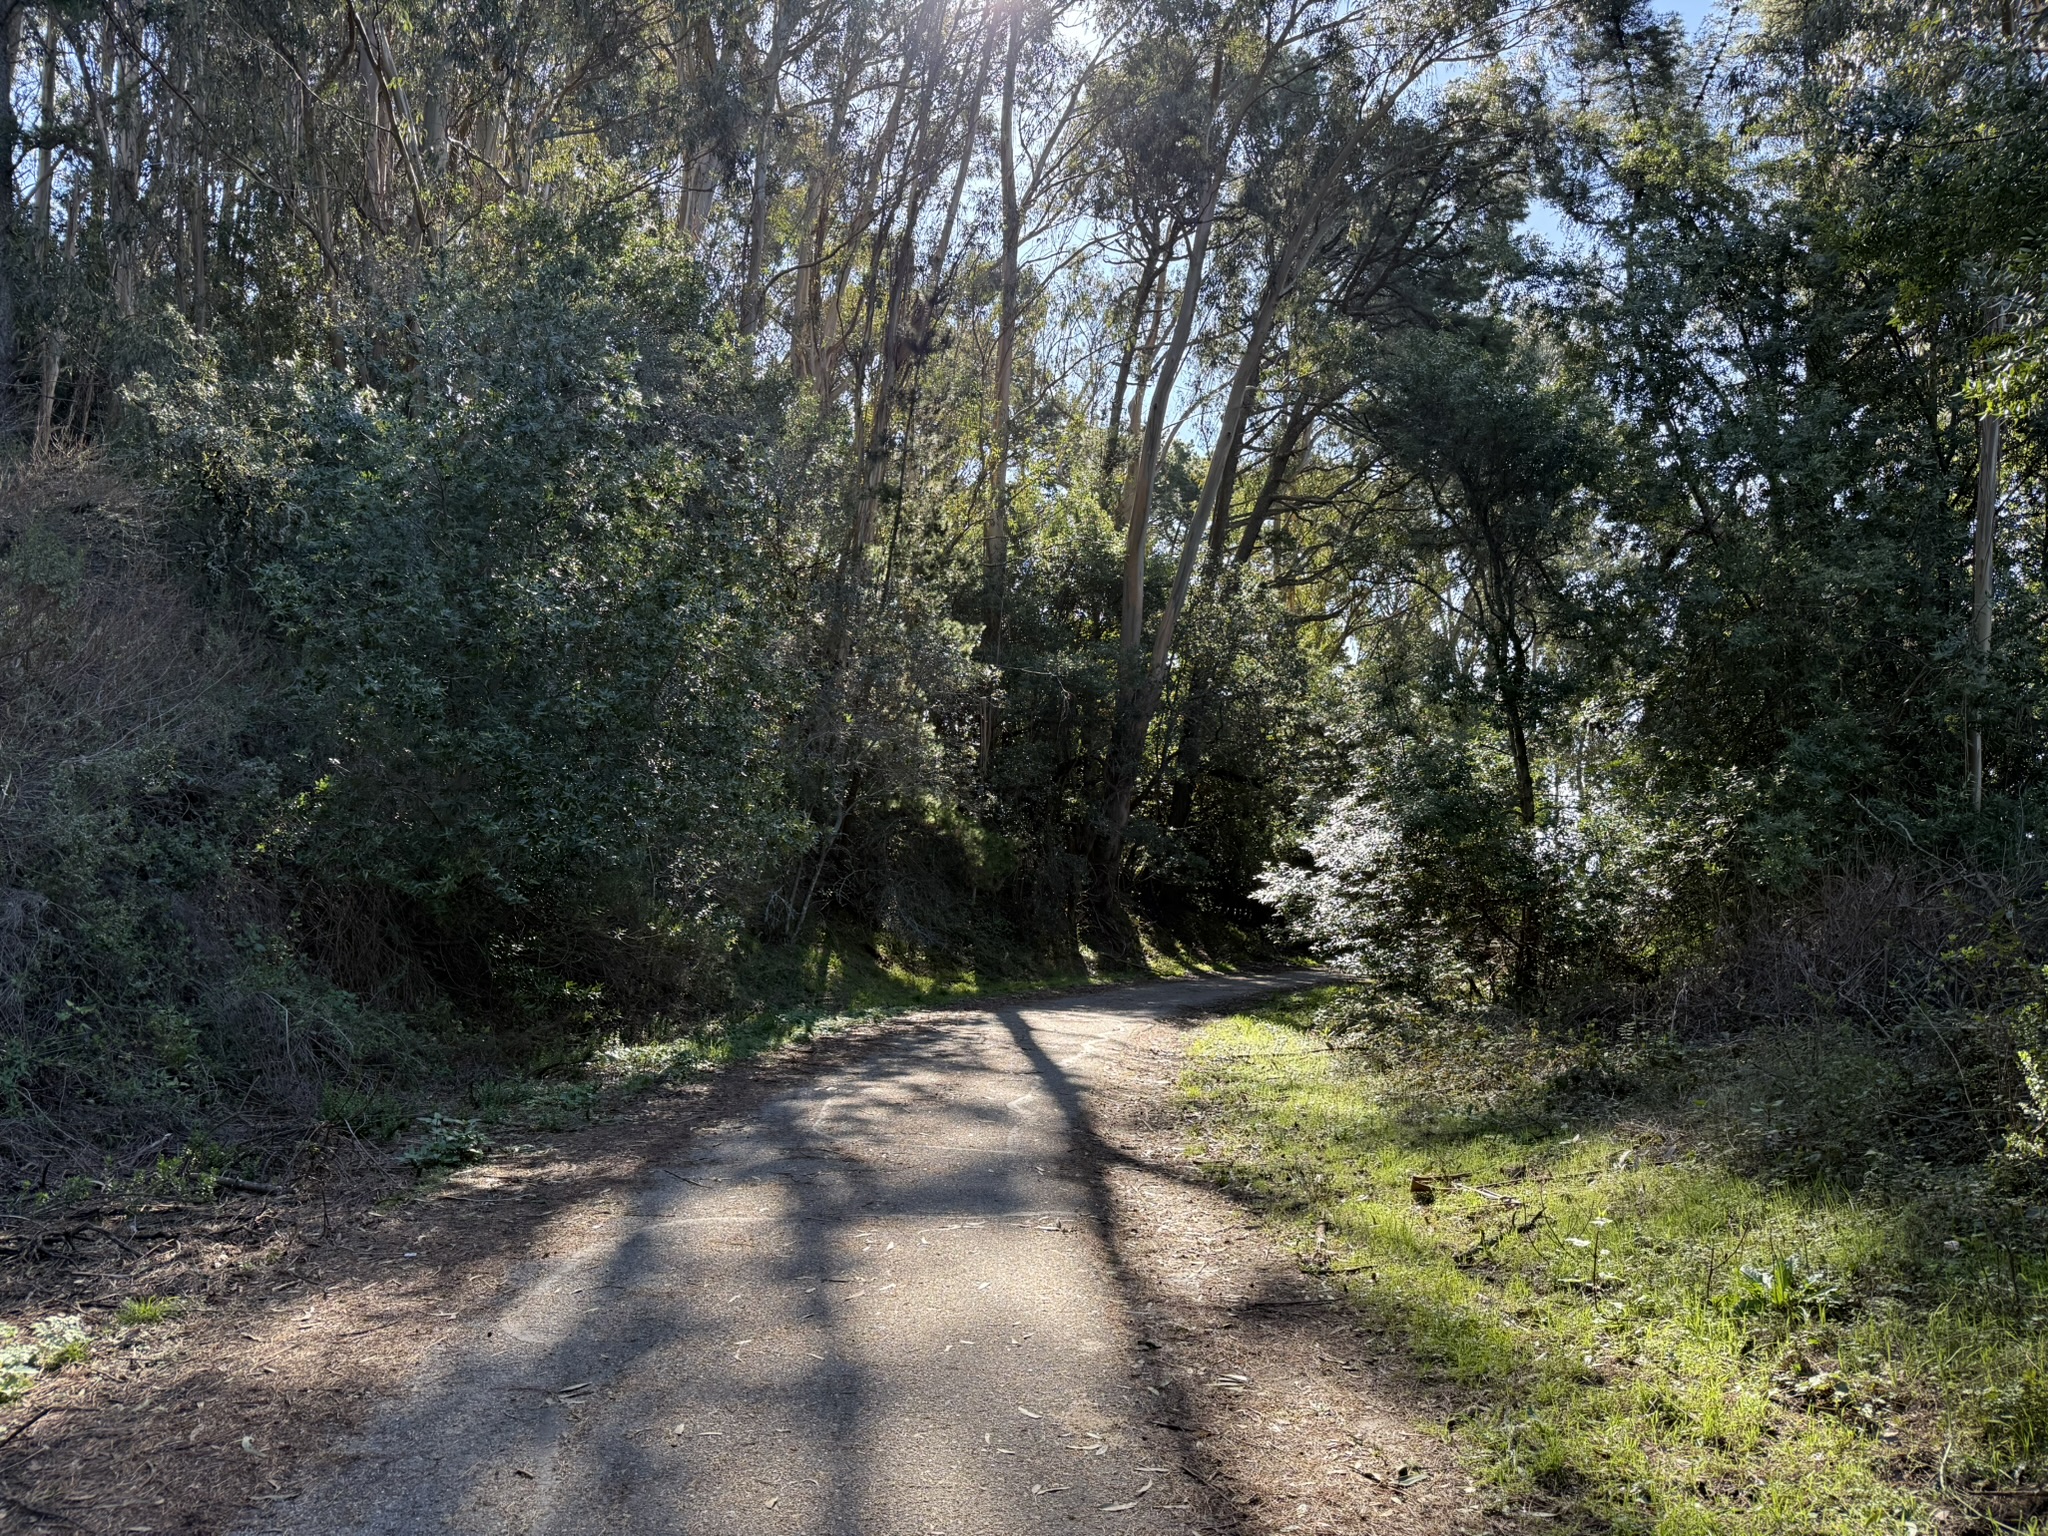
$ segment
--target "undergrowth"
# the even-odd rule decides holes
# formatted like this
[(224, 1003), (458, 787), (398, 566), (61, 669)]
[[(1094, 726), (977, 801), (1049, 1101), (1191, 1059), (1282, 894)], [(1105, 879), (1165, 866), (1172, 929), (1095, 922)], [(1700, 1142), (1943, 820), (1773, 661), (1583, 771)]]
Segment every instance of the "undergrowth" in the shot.
[[(643, 933), (604, 947), (566, 918), (552, 948), (480, 936), (349, 872), (349, 836), (314, 837), (305, 818), (334, 764), (294, 702), (290, 648), (181, 564), (164, 504), (117, 472), (84, 461), (8, 478), (0, 508), (0, 812), (0, 1208), (38, 1212), (95, 1199), (210, 1199), (222, 1186), (290, 1184), (328, 1147), (395, 1152), (423, 1174), (460, 1165), (516, 1131), (559, 1132), (592, 1122), (617, 1095), (736, 1061), (848, 1018), (1032, 989), (1119, 979), (1080, 945), (1033, 947), (1000, 920), (959, 925), (958, 944), (914, 943), (865, 912), (826, 905), (800, 941), (707, 930), (670, 953)], [(1151, 932), (1143, 952), (1148, 974), (1178, 974), (1209, 964), (1202, 942)], [(928, 899), (950, 911), (964, 899), (940, 883)]]
[[(1934, 1164), (1856, 1100), (1876, 1097), (1883, 1047), (1848, 1032), (1803, 1029), (1698, 1043), (1557, 1041), (1501, 1013), (1426, 1017), (1352, 991), (1323, 990), (1211, 1026), (1196, 1038), (1184, 1087), (1195, 1156), (1218, 1183), (1290, 1227), (1309, 1266), (1329, 1273), (1390, 1356), (1463, 1397), (1454, 1435), (1499, 1507), (1553, 1516), (1549, 1529), (1683, 1536), (1933, 1531), (1963, 1509), (1985, 1530), (2048, 1531), (2026, 1491), (2048, 1480), (2048, 1275), (2041, 1219), (2001, 1220), (2018, 1184), (1995, 1170)], [(1782, 1067), (1796, 1060), (1807, 1094), (1840, 1101), (1829, 1139), (1862, 1139), (1853, 1176), (1790, 1135)]]

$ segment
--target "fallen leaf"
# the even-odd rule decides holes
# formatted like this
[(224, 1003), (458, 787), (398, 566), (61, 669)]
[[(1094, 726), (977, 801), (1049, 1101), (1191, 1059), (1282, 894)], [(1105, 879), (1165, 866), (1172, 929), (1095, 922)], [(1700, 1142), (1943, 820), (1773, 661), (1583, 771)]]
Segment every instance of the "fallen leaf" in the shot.
[(1102, 1512), (1126, 1512), (1136, 1507), (1144, 1495), (1154, 1487), (1154, 1482), (1148, 1479), (1136, 1492), (1131, 1499), (1125, 1502), (1101, 1507)]

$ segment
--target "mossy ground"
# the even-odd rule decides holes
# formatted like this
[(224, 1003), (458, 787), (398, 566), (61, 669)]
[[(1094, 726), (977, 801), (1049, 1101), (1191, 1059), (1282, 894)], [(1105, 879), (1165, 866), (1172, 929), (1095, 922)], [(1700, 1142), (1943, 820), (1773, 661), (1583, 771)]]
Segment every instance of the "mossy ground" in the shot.
[[(1498, 1507), (1550, 1515), (1541, 1528), (1680, 1536), (1954, 1531), (1962, 1514), (1983, 1530), (2048, 1532), (2041, 1510), (2013, 1491), (2048, 1480), (2048, 1266), (1955, 1226), (1945, 1209), (1785, 1174), (1739, 1133), (1755, 1103), (1770, 1104), (1769, 1050), (1656, 1046), (1620, 1052), (1546, 1041), (1496, 1019), (1390, 1023), (1357, 995), (1323, 989), (1205, 1028), (1194, 1040), (1183, 1086), (1196, 1158), (1211, 1177), (1288, 1229), (1310, 1267), (1328, 1271), (1392, 1356), (1451, 1387), (1465, 1404), (1450, 1432)], [(1839, 1040), (1810, 1060), (1823, 1079), (1856, 1072)]]

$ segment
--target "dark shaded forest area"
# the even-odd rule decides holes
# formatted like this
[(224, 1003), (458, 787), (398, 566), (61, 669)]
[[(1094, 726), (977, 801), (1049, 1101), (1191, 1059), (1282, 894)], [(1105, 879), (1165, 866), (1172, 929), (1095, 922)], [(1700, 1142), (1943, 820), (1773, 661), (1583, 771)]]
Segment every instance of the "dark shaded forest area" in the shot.
[(1819, 1178), (1861, 1180), (1868, 1130), (1905, 1138), (1912, 1167), (1967, 1171), (1984, 1220), (2023, 1250), (2040, 1235), (2048, 1087), (2048, 552), (2043, 481), (2048, 82), (2037, 6), (1775, 0), (1687, 21), (1626, 0), (1004, 0), (321, 2), (3, 0), (0, 239), (0, 1160), (16, 1199), (104, 1181), (272, 1168), (316, 1121), (390, 1137), (444, 1088), (626, 1042), (712, 1030), (862, 965), (907, 977), (1024, 978), (1292, 947), (1343, 962), (1400, 1005), (1596, 1040), (1810, 1025), (1862, 1041), (1854, 1087), (1808, 1081), (1791, 1137)]

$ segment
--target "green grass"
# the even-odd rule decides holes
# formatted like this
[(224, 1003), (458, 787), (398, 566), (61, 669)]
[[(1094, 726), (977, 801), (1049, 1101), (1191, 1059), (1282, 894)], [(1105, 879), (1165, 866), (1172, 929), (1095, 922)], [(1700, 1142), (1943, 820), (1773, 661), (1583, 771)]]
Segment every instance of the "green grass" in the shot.
[[(1310, 1267), (1329, 1271), (1383, 1351), (1462, 1400), (1453, 1436), (1500, 1508), (1549, 1512), (1540, 1528), (1669, 1536), (1932, 1532), (1937, 1507), (2001, 1509), (1971, 1491), (2048, 1481), (2048, 1279), (2040, 1264), (1944, 1227), (1942, 1211), (1783, 1175), (1737, 1133), (1756, 1104), (1771, 1106), (1770, 1052), (1638, 1050), (1623, 1057), (1547, 1042), (1497, 1020), (1375, 1021), (1370, 1003), (1326, 989), (1208, 1027), (1196, 1037), (1184, 1084), (1197, 1161), (1214, 1180), (1281, 1223)], [(1855, 1078), (1838, 1041), (1810, 1069)], [(2048, 1531), (2040, 1519), (1976, 1529)], [(1430, 1203), (1415, 1199), (1417, 1177), (1430, 1179)]]
[[(798, 1043), (854, 1024), (916, 1009), (1155, 978), (1188, 976), (1227, 968), (1232, 957), (1226, 948), (1220, 958), (1165, 936), (1146, 933), (1143, 970), (1107, 968), (1085, 953), (1076, 961), (1053, 962), (1021, 953), (1001, 953), (977, 963), (894, 951), (871, 936), (828, 927), (806, 945), (759, 949), (740, 966), (741, 1003), (719, 1018), (687, 1024), (650, 1040), (630, 1041), (616, 1037), (599, 1043), (586, 1065), (600, 1081), (631, 1091), (691, 1073), (735, 1064), (787, 1044)], [(525, 1089), (510, 1085), (493, 1091), (516, 1096)]]
[(976, 958), (952, 958), (907, 951), (867, 933), (826, 924), (804, 945), (759, 946), (743, 959), (737, 976), (741, 1015), (865, 1015), (1004, 994), (1020, 990), (1088, 985), (1108, 976), (1087, 958), (1052, 960), (1020, 952), (1000, 951)]
[(179, 1297), (140, 1296), (124, 1299), (116, 1309), (115, 1320), (119, 1326), (129, 1327), (159, 1324), (178, 1316), (184, 1309), (184, 1304)]

